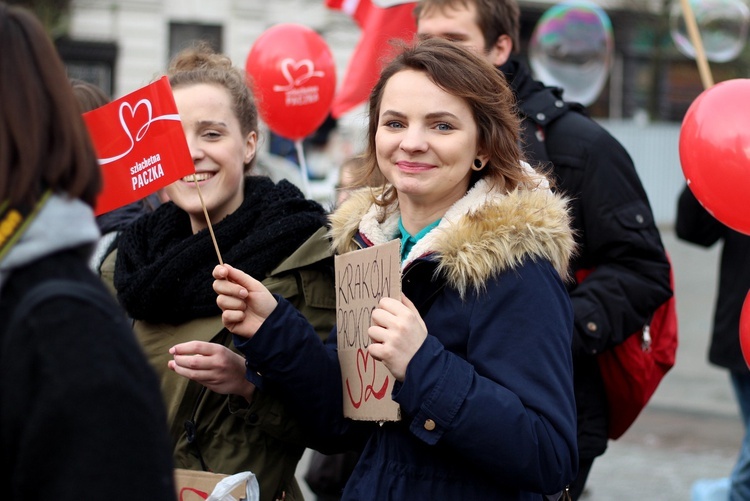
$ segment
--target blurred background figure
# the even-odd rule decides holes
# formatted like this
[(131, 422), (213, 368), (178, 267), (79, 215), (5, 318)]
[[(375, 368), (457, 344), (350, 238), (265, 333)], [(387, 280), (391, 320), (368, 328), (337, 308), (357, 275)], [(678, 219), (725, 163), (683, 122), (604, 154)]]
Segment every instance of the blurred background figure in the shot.
[(360, 156), (354, 156), (345, 160), (341, 165), (338, 172), (338, 181), (336, 185), (336, 206), (340, 206), (344, 201), (348, 199), (352, 191), (365, 186), (374, 187), (382, 186), (386, 181), (379, 170), (368, 173), (366, 169), (364, 157)]
[(80, 79), (71, 78), (70, 83), (77, 101), (81, 109), (82, 114), (100, 107), (110, 102), (111, 99), (101, 88), (94, 84)]
[(520, 7), (516, 0), (419, 0), (415, 11), (419, 37), (440, 37), (454, 41), (479, 53), (507, 78), (517, 100), (522, 123), (522, 143), (525, 156), (531, 164), (550, 171), (555, 190), (569, 198), (577, 252), (570, 263), (573, 276), (580, 270), (595, 269), (581, 284), (569, 281), (567, 285), (575, 314), (575, 326), (572, 344), (578, 425), (578, 450), (580, 459), (577, 477), (570, 487), (571, 498), (580, 499), (596, 458), (604, 454), (608, 446), (610, 421), (607, 396), (597, 358), (599, 354), (621, 343), (648, 323), (654, 311), (672, 296), (669, 264), (648, 198), (630, 155), (619, 141), (588, 116), (582, 105), (566, 101), (561, 90), (536, 80), (520, 54)]
[(708, 356), (709, 363), (727, 370), (738, 405), (745, 432), (737, 460), (729, 479), (700, 480), (693, 485), (693, 501), (731, 500), (738, 501), (750, 499), (750, 415), (750, 370), (743, 356), (740, 343), (739, 328), (742, 306), (750, 288), (750, 236), (735, 231), (723, 224), (706, 211), (686, 185), (678, 200), (675, 230), (677, 238), (707, 248), (721, 242), (722, 246), (718, 279), (718, 289)]
[(133, 499), (174, 500), (173, 466), (169, 452), (165, 413), (157, 381), (131, 331), (126, 318), (87, 263), (99, 235), (92, 209), (101, 186), (99, 166), (61, 61), (41, 24), (29, 11), (0, 2), (0, 153), (0, 363), (0, 480), (7, 498), (22, 500), (76, 500), (100, 497), (124, 501)]

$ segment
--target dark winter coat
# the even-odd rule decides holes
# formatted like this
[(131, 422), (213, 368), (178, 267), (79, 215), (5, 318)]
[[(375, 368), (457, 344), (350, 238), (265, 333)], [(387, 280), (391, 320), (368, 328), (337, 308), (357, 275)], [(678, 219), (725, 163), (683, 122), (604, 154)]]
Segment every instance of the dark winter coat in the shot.
[(708, 357), (710, 362), (718, 366), (742, 373), (748, 373), (748, 366), (742, 353), (740, 344), (739, 327), (740, 317), (743, 304), (750, 288), (750, 236), (735, 231), (726, 226), (709, 214), (692, 193), (689, 188), (685, 187), (679, 198), (675, 230), (678, 238), (705, 247), (711, 247), (722, 239), (723, 243), (720, 263), (718, 293), (715, 305), (712, 334)]
[[(78, 248), (52, 254), (14, 270), (2, 288), (0, 304), (0, 456), (3, 466), (0, 477), (5, 498), (72, 500), (103, 498), (117, 500), (174, 500), (176, 494), (173, 481), (173, 468), (165, 423), (166, 418), (157, 380), (134, 336), (123, 311), (88, 267), (88, 249)], [(63, 294), (49, 298), (27, 315), (19, 319), (13, 332), (6, 332), (11, 316), (32, 286), (61, 278), (100, 292), (84, 299)]]
[(579, 423), (578, 438), (579, 451), (582, 457), (591, 458), (603, 454), (607, 445), (607, 402), (596, 357), (601, 352), (623, 342), (628, 336), (642, 329), (654, 311), (672, 295), (669, 280), (670, 268), (648, 199), (629, 155), (622, 145), (601, 126), (580, 112), (580, 105), (564, 102), (560, 92), (533, 80), (528, 69), (522, 62), (513, 59), (499, 69), (507, 76), (518, 99), (523, 119), (524, 150), (531, 163), (550, 168), (558, 191), (571, 199), (571, 212), (578, 251), (571, 264), (573, 274), (580, 269), (595, 269), (582, 284), (568, 284), (575, 320), (573, 347), (576, 396)]
[[(249, 378), (261, 379), (267, 388), (275, 388), (297, 412), (303, 424), (327, 446), (341, 439), (351, 445), (363, 434), (370, 438), (345, 490), (343, 499), (478, 499), (511, 500), (542, 499), (542, 493), (557, 493), (576, 476), (577, 462), (571, 354), (572, 316), (569, 299), (560, 276), (565, 276), (573, 242), (564, 201), (547, 190), (523, 190), (506, 195), (487, 191), (487, 184), (480, 181), (442, 217), (440, 225), (421, 239), (402, 263), (402, 289), (422, 313), (429, 335), (408, 365), (405, 380), (394, 387), (393, 398), (400, 405), (401, 421), (382, 424), (355, 422), (343, 418), (342, 383), (334, 335), (324, 347), (300, 315), (283, 300), (251, 340), (235, 337), (235, 343), (247, 356)], [(399, 213), (392, 205), (382, 225), (366, 191), (354, 194), (332, 217), (333, 248), (339, 253), (355, 250), (358, 246), (383, 243), (397, 237)]]

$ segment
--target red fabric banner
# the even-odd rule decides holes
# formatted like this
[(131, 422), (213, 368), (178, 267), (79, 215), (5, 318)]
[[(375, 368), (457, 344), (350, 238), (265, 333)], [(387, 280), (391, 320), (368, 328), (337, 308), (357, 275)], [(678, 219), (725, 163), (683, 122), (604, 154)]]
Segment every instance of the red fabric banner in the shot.
[(139, 89), (104, 106), (82, 114), (95, 148), (103, 176), (103, 189), (97, 199), (95, 214), (100, 215), (141, 199), (181, 178), (194, 173), (194, 167), (171, 89), (167, 77), (163, 77), (157, 81)]
[(344, 11), (353, 17), (362, 30), (362, 36), (349, 62), (346, 75), (333, 101), (331, 111), (334, 118), (338, 118), (352, 108), (367, 100), (371, 90), (377, 80), (382, 67), (393, 48), (388, 42), (393, 39), (411, 41), (416, 32), (416, 23), (412, 13), (416, 2), (401, 3), (388, 7), (380, 7), (372, 0), (326, 0), (326, 6), (331, 9)]

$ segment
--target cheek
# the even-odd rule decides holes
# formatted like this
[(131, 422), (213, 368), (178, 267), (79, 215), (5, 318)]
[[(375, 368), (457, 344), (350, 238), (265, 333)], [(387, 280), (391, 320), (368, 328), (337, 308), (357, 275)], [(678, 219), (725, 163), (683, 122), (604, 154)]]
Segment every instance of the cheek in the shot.
[(178, 182), (170, 184), (164, 188), (164, 192), (169, 199), (173, 199), (175, 195), (179, 194), (178, 193), (177, 184), (181, 181), (178, 181)]
[(400, 137), (394, 134), (377, 134), (375, 138), (375, 150), (378, 157), (386, 158), (395, 151), (398, 150), (400, 143)]
[(382, 171), (386, 171), (389, 167), (390, 163), (389, 161), (390, 155), (384, 152), (377, 148), (375, 154), (378, 166)]

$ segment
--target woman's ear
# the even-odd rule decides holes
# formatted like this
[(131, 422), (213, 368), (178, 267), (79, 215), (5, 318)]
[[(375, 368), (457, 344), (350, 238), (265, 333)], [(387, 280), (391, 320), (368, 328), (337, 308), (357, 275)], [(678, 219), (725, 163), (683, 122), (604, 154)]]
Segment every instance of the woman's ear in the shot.
[(489, 155), (484, 152), (485, 151), (479, 150), (481, 151), (478, 151), (475, 158), (481, 161), (482, 167), (486, 166), (490, 158)]
[(244, 164), (246, 165), (250, 163), (255, 156), (257, 149), (257, 132), (253, 131), (248, 133), (245, 140), (245, 147)]

